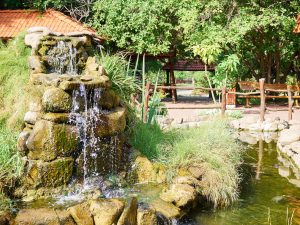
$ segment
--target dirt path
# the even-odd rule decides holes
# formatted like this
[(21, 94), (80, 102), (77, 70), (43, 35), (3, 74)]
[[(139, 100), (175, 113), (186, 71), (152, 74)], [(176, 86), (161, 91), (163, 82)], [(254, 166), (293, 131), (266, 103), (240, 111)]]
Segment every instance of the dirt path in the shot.
[[(191, 95), (191, 91), (178, 91), (178, 101), (176, 104), (172, 103), (171, 99), (166, 99), (163, 101), (165, 105), (168, 110), (168, 116), (173, 119), (177, 121), (190, 122), (200, 121), (201, 119), (199, 115), (207, 114), (212, 109), (177, 109), (183, 107), (193, 107), (199, 105), (210, 105), (214, 103), (208, 99), (208, 95), (196, 96)], [(266, 111), (266, 118), (273, 118), (278, 117), (282, 120), (288, 120), (288, 115), (287, 106), (283, 105), (283, 106), (266, 105), (269, 108), (284, 110), (285, 111)], [(246, 109), (242, 106), (238, 106), (233, 110), (238, 110), (242, 112), (244, 116), (248, 116), (257, 115), (259, 116), (259, 106), (255, 106)], [(293, 116), (293, 121), (300, 124), (300, 109), (294, 109)], [(176, 109), (173, 108), (176, 107)]]

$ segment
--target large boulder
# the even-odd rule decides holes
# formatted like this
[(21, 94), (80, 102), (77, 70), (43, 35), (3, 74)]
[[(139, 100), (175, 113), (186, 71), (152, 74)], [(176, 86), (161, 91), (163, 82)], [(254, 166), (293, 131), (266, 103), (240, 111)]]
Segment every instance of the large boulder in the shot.
[(169, 188), (162, 193), (160, 194), (160, 198), (165, 201), (171, 203), (175, 204), (177, 207), (181, 208), (185, 208), (191, 206), (193, 207), (196, 203), (197, 198), (198, 194), (194, 187), (191, 186), (187, 184), (171, 184)]
[(115, 135), (124, 131), (126, 126), (126, 108), (124, 107), (117, 107), (114, 111), (106, 113), (100, 115), (100, 118), (98, 123), (95, 129), (95, 132), (96, 136), (103, 137), (111, 136)]
[(46, 90), (43, 96), (42, 102), (44, 107), (45, 111), (50, 112), (68, 112), (71, 110), (72, 104), (72, 100), (70, 94), (69, 94), (61, 89), (59, 88), (51, 88), (47, 90)]
[(37, 209), (24, 209), (19, 212), (15, 220), (15, 224), (20, 225), (76, 225), (76, 224), (67, 211), (61, 210), (57, 210), (46, 208), (41, 208)]
[(39, 119), (40, 117), (40, 113), (35, 111), (27, 111), (29, 112), (25, 113), (24, 120), (24, 122), (30, 124), (34, 125)]
[(90, 211), (94, 218), (95, 225), (106, 225), (117, 224), (118, 220), (122, 213), (124, 208), (124, 202), (118, 199), (100, 199), (96, 200), (91, 200), (89, 204), (90, 204)]
[(27, 167), (27, 173), (25, 179), (25, 185), (32, 188), (47, 187), (55, 187), (67, 184), (71, 178), (73, 169), (74, 159), (70, 157), (65, 158), (60, 158), (56, 160), (50, 162), (46, 162), (39, 160), (29, 160)]
[(70, 156), (73, 152), (77, 150), (79, 142), (79, 133), (78, 129), (74, 126), (63, 124), (57, 124), (49, 121), (43, 120), (39, 120), (35, 125), (27, 141), (27, 146), (29, 150), (29, 154), (28, 155), (29, 159), (49, 161), (53, 160), (60, 156), (61, 157)]
[(94, 222), (93, 217), (90, 211), (90, 204), (89, 202), (85, 202), (68, 208), (68, 210), (72, 217), (75, 221), (77, 225), (94, 225)]

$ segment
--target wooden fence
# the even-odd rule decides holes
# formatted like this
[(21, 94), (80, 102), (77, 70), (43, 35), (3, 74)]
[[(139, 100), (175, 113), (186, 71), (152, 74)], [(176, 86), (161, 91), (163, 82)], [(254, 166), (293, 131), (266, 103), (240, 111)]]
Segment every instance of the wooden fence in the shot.
[(288, 84), (286, 91), (285, 89), (281, 90), (269, 88), (270, 87), (265, 87), (265, 79), (263, 78), (259, 80), (259, 90), (256, 91), (246, 92), (228, 91), (226, 87), (221, 88), (210, 88), (190, 86), (155, 86), (148, 82), (145, 89), (144, 114), (143, 120), (146, 122), (147, 120), (147, 112), (149, 108), (149, 101), (150, 97), (156, 87), (156, 90), (198, 90), (213, 91), (217, 91), (221, 92), (221, 104), (213, 104), (185, 107), (187, 106), (173, 107), (171, 109), (221, 109), (221, 115), (224, 116), (226, 111), (226, 94), (234, 94), (240, 96), (248, 96), (250, 95), (257, 96), (257, 98), (260, 98), (260, 120), (262, 123), (265, 119), (265, 114), (266, 110), (272, 111), (272, 109), (267, 109), (266, 104), (266, 99), (275, 96), (267, 95), (266, 92), (279, 93), (287, 93), (288, 105), (288, 121), (292, 120), (293, 104), (293, 99), (300, 99), (300, 96), (296, 96), (292, 94), (296, 90), (292, 90)]

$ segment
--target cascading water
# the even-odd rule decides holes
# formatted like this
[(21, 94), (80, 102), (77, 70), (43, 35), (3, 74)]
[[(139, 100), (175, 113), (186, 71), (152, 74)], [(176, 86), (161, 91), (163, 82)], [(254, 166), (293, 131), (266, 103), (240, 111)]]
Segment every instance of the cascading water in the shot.
[(48, 64), (49, 64), (51, 68), (51, 72), (62, 74), (64, 73), (72, 75), (78, 75), (78, 69), (76, 61), (76, 57), (77, 51), (75, 47), (73, 46), (71, 42), (62, 41), (58, 41), (58, 42), (53, 48), (48, 51)]
[(79, 90), (74, 90), (72, 96), (73, 100), (72, 105), (72, 110), (70, 114), (70, 122), (76, 125), (79, 130), (80, 136), (80, 143), (82, 150), (82, 155), (81, 155), (83, 163), (83, 180), (84, 186), (89, 186), (89, 180), (92, 176), (96, 176), (99, 174), (96, 174), (97, 168), (91, 169), (89, 159), (90, 157), (96, 159), (100, 150), (99, 147), (99, 143), (100, 139), (95, 136), (94, 130), (99, 120), (101, 112), (102, 111), (98, 103), (101, 97), (102, 89), (95, 89), (90, 91), (89, 96), (87, 91), (84, 85), (80, 85)]

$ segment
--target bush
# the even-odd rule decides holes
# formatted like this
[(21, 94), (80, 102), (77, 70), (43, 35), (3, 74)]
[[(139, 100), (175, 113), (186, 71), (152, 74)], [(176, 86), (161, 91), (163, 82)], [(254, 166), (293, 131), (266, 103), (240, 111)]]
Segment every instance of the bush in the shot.
[(219, 120), (203, 123), (203, 125), (197, 128), (164, 132), (160, 129), (158, 125), (151, 125), (138, 123), (133, 132), (130, 143), (151, 160), (158, 161), (168, 166), (170, 170), (170, 174), (174, 174), (177, 169), (182, 167), (185, 168), (191, 166), (200, 166), (203, 170), (203, 187), (202, 194), (206, 196), (215, 206), (220, 205), (228, 205), (238, 198), (238, 186), (240, 179), (238, 168), (241, 162), (241, 146), (235, 141), (227, 127), (227, 121)]
[(127, 102), (130, 100), (130, 96), (135, 93), (139, 90), (139, 87), (135, 79), (133, 75), (132, 77), (131, 71), (127, 71), (127, 62), (124, 57), (125, 56), (119, 55), (110, 55), (106, 54), (102, 56), (99, 55), (98, 58), (100, 64), (102, 64), (106, 71), (112, 83), (112, 88), (123, 100)]

